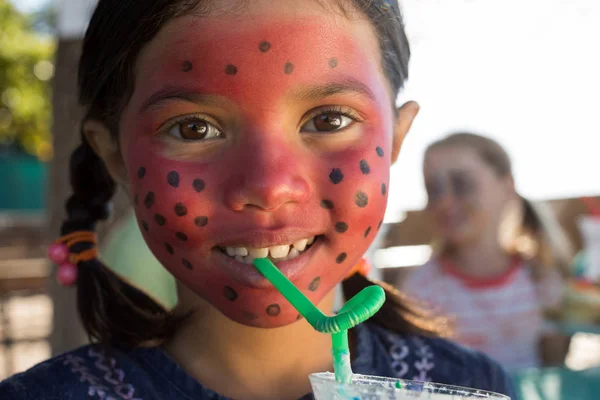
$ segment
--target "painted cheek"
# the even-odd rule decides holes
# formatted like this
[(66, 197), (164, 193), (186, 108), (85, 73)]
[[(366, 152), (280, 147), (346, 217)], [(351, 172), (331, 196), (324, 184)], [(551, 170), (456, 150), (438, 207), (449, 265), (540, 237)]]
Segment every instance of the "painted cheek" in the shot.
[[(184, 163), (158, 157), (148, 158), (148, 154), (155, 153), (139, 139), (129, 154), (130, 187), (140, 228), (150, 249), (165, 268), (188, 287), (208, 301), (231, 318), (239, 322), (251, 324), (258, 318), (257, 308), (264, 307), (264, 304), (248, 304), (243, 299), (257, 299), (248, 292), (248, 288), (236, 287), (230, 278), (214, 268), (207, 262), (213, 250), (209, 240), (215, 224), (219, 224), (214, 205), (218, 183), (210, 179), (213, 172), (211, 168), (194, 163)], [(239, 307), (242, 303), (247, 307)]]
[(203, 175), (183, 168), (179, 163), (163, 160), (163, 162), (154, 160), (150, 163), (137, 163), (136, 173), (131, 182), (131, 189), (140, 226), (153, 244), (159, 241), (163, 242), (164, 251), (173, 256), (173, 249), (185, 247), (188, 242), (194, 242), (204, 239), (210, 220), (211, 207), (210, 194), (205, 190), (207, 185)]
[(329, 211), (331, 216), (332, 226), (327, 234), (332, 250), (328, 263), (333, 266), (330, 273), (322, 278), (325, 287), (331, 287), (341, 280), (364, 254), (381, 226), (387, 202), (389, 174), (389, 162), (384, 149), (385, 144), (379, 145), (374, 144), (346, 157), (341, 157), (332, 163), (321, 181), (321, 193), (325, 194), (321, 200), (321, 207)]

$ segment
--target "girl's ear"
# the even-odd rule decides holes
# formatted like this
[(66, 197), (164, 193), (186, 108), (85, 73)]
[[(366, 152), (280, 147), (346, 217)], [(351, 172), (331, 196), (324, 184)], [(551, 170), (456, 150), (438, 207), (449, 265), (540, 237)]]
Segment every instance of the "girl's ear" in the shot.
[(123, 159), (117, 141), (113, 139), (110, 131), (105, 124), (97, 120), (90, 119), (83, 122), (83, 132), (87, 141), (94, 151), (103, 161), (107, 169), (114, 181), (125, 186), (127, 182), (127, 173)]
[(392, 150), (392, 164), (396, 161), (401, 149), (403, 141), (420, 109), (419, 105), (413, 101), (409, 101), (400, 107), (397, 111), (397, 115), (394, 127)]

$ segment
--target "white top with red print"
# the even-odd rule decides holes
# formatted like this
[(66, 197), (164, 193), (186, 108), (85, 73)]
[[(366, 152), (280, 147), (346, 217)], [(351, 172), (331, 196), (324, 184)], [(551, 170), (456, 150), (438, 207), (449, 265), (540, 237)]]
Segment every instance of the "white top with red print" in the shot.
[(438, 259), (430, 261), (411, 274), (402, 284), (402, 290), (407, 294), (427, 304), (439, 312), (454, 318), (455, 340), (461, 344), (484, 352), (499, 362), (507, 369), (518, 369), (540, 366), (539, 341), (546, 330), (542, 313), (544, 309), (557, 306), (562, 299), (563, 282), (558, 272), (552, 272), (539, 282), (534, 282), (526, 262), (516, 258), (509, 269), (501, 276), (490, 279), (473, 278), (464, 274), (454, 265), (447, 260)]

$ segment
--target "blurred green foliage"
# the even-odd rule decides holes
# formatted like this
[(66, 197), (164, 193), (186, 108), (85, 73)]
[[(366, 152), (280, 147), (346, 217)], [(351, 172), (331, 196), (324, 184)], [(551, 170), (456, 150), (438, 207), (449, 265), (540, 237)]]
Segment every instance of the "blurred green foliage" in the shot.
[(53, 36), (35, 29), (35, 25), (39, 23), (39, 15), (24, 15), (17, 10), (6, 0), (0, 0), (0, 148), (14, 148), (35, 156), (44, 162), (52, 158), (51, 121), (51, 80), (54, 74), (54, 56), (56, 48), (56, 42)]

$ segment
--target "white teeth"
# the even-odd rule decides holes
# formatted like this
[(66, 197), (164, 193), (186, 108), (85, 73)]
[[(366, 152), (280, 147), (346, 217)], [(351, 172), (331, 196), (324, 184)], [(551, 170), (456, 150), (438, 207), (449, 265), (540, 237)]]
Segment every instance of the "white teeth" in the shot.
[(226, 247), (222, 248), (228, 256), (234, 258), (239, 262), (247, 264), (252, 264), (254, 259), (259, 258), (265, 258), (269, 256), (273, 259), (284, 261), (298, 257), (305, 249), (315, 241), (315, 237), (296, 240), (292, 245), (278, 245), (267, 248), (232, 247)]
[(248, 254), (248, 250), (244, 247), (237, 247), (239, 248), (235, 248), (235, 254), (241, 256), (247, 256)]
[(269, 252), (272, 258), (276, 259), (283, 258), (287, 256), (290, 250), (290, 246), (288, 245), (276, 245), (278, 246), (273, 246), (269, 248)]
[(308, 242), (308, 239), (302, 239), (293, 243), (293, 247), (299, 251), (303, 251), (306, 247)]
[(288, 260), (290, 260), (297, 257), (300, 253), (294, 246), (290, 251), (287, 257)]
[(269, 253), (269, 249), (267, 248), (260, 248), (256, 249), (250, 249), (249, 251), (249, 255), (253, 258), (263, 258), (267, 257)]

